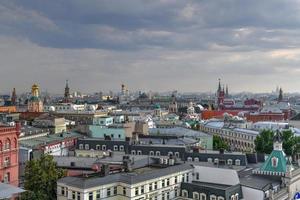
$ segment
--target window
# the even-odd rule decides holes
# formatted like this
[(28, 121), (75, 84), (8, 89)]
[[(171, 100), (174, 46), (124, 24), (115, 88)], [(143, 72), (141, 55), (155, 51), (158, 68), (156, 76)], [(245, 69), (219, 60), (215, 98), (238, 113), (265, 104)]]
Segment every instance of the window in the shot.
[(141, 194), (144, 194), (144, 186), (141, 186)]
[(217, 158), (215, 158), (214, 161), (215, 164), (218, 164), (219, 163), (219, 159)]
[(201, 193), (200, 196), (200, 200), (206, 200), (206, 194), (205, 193)]
[(122, 145), (120, 145), (119, 149), (121, 150), (119, 151), (124, 151), (124, 146)]
[(157, 182), (156, 183), (155, 181), (154, 186), (155, 191), (158, 187), (157, 186)]
[(210, 200), (217, 200), (216, 196), (214, 195), (210, 195)]
[(85, 150), (89, 150), (89, 144), (85, 144)]
[(272, 167), (276, 168), (278, 164), (278, 158), (274, 156), (273, 158), (272, 156)]
[(189, 162), (193, 161), (192, 160), (192, 157), (188, 157), (187, 160)]
[(239, 193), (235, 194), (235, 200), (239, 200), (239, 194), (237, 194)]
[(156, 151), (156, 156), (160, 156), (160, 151)]
[(199, 200), (199, 193), (197, 192), (193, 192), (193, 199)]
[(93, 200), (93, 192), (90, 192), (89, 195), (89, 200)]
[(75, 192), (76, 191), (72, 191), (72, 199), (75, 200), (76, 197)]
[(3, 182), (8, 184), (10, 181), (10, 174), (8, 171), (4, 176)]
[(114, 145), (114, 151), (118, 151), (118, 146), (116, 145)]
[(178, 159), (180, 154), (179, 153), (179, 152), (175, 152), (175, 155)]
[(176, 185), (178, 181), (177, 176), (174, 178), (174, 182)]
[(235, 165), (239, 166), (240, 164), (240, 160), (238, 159), (235, 160)]
[(96, 150), (101, 150), (100, 145), (96, 145)]
[(207, 161), (207, 162), (212, 163), (212, 158), (208, 158)]
[(139, 187), (135, 188), (135, 196), (138, 196), (139, 194), (139, 188), (137, 188)]
[(194, 159), (195, 162), (199, 162), (199, 158), (197, 157), (195, 158)]
[(127, 188), (123, 187), (123, 195), (126, 196), (126, 189)]
[(162, 187), (165, 187), (165, 180), (162, 180)]
[(80, 192), (77, 192), (77, 200), (80, 200)]
[(65, 196), (65, 188), (63, 187), (61, 187), (61, 195), (64, 196)]
[(187, 172), (186, 177), (186, 182), (189, 182), (189, 174)]
[(196, 176), (196, 180), (199, 180), (200, 179), (200, 175), (197, 171)]
[(106, 145), (102, 145), (102, 151), (106, 151)]
[(168, 152), (168, 156), (173, 156), (173, 152)]
[(117, 195), (117, 187), (116, 186), (113, 188), (114, 190), (113, 189), (114, 195)]
[(152, 191), (153, 189), (152, 184), (154, 183), (150, 183), (149, 186), (149, 191)]
[(107, 191), (107, 195), (108, 197), (111, 196), (111, 188), (108, 188)]
[(228, 159), (227, 162), (228, 165), (232, 165), (232, 159)]
[(142, 155), (142, 153), (139, 149), (137, 152), (137, 155)]
[(101, 198), (100, 194), (100, 190), (97, 190), (96, 193), (96, 200), (100, 200), (100, 196)]
[(136, 155), (136, 151), (134, 150), (132, 150), (131, 153), (132, 155)]
[(186, 190), (182, 190), (182, 196), (187, 198), (188, 196), (188, 191)]
[(152, 156), (154, 156), (154, 152), (152, 151), (150, 151), (149, 155)]
[(79, 149), (82, 150), (83, 148), (83, 144), (79, 144)]

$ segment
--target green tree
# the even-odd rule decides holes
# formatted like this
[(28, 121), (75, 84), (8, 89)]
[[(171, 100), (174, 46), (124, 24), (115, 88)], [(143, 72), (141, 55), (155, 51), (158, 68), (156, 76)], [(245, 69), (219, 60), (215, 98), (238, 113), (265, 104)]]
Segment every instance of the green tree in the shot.
[(286, 130), (288, 131), (284, 131), (282, 132), (283, 142), (283, 148), (285, 152), (288, 156), (290, 156), (294, 154), (294, 149), (297, 149), (295, 148), (297, 144), (296, 136), (295, 138), (294, 133), (290, 130)]
[[(270, 130), (263, 130), (256, 138), (254, 142), (255, 144), (255, 148), (256, 152), (260, 153), (264, 153), (269, 154), (272, 152), (273, 148), (273, 144), (274, 132)], [(297, 137), (295, 137), (291, 130), (287, 130), (282, 132), (282, 140), (283, 144), (282, 145), (285, 152), (288, 156), (293, 155), (300, 147), (298, 144), (298, 140), (300, 141)]]
[(66, 174), (65, 170), (58, 168), (56, 164), (53, 160), (53, 157), (49, 155), (42, 155), (40, 159), (31, 160), (26, 163), (25, 172), (25, 178), (24, 187), (27, 191), (22, 195), (22, 199), (27, 200), (51, 200), (56, 199), (56, 194), (57, 180), (65, 176)]
[(270, 130), (263, 130), (256, 138), (254, 142), (255, 144), (255, 148), (256, 152), (260, 153), (264, 153), (269, 154), (272, 152), (273, 148), (273, 144), (274, 132)]
[(213, 135), (213, 149), (216, 150), (224, 149), (227, 150), (229, 149), (229, 145), (219, 136), (215, 135)]

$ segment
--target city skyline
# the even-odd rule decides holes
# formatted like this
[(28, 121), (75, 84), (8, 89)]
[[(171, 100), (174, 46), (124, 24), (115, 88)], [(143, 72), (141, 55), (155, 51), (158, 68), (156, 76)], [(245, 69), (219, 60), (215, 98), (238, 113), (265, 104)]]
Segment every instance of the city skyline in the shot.
[(299, 65), (300, 57), (299, 38), (300, 16), (299, 12), (300, 5), (299, 1), (253, 1), (249, 2), (231, 1), (206, 1), (202, 2), (166, 0), (156, 1), (139, 1), (135, 0), (113, 1), (71, 1), (3, 0), (0, 4), (0, 60), (1, 65), (0, 82), (0, 93), (9, 92), (15, 87), (18, 92), (28, 92), (33, 83), (38, 83), (43, 91), (48, 91), (54, 93), (62, 93), (66, 78), (71, 81), (71, 89), (87, 92), (106, 91), (110, 90), (119, 91), (120, 84), (125, 83), (131, 91), (170, 91), (174, 90), (190, 92), (196, 92), (215, 91), (218, 78), (230, 86), (230, 92), (270, 92), (278, 86), (282, 87), (285, 92), (300, 92), (297, 86), (300, 82), (298, 78), (300, 74)]

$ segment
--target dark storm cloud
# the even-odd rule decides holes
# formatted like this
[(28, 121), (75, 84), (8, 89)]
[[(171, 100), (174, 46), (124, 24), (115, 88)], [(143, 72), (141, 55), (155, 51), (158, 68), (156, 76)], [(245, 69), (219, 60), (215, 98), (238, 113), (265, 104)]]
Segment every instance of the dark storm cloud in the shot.
[[(0, 85), (8, 84), (4, 89), (12, 87), (14, 83), (4, 75), (16, 71), (24, 71), (23, 76), (19, 83), (26, 78), (26, 85), (35, 78), (47, 87), (59, 92), (62, 86), (56, 79), (63, 83), (66, 78), (73, 79), (73, 86), (82, 90), (97, 91), (99, 87), (117, 89), (121, 82), (126, 82), (134, 89), (157, 89), (164, 90), (179, 89), (191, 91), (210, 90), (214, 85), (218, 77), (225, 77), (234, 90), (251, 90), (262, 89), (259, 83), (264, 83), (265, 91), (284, 81), (294, 90), (298, 89), (292, 85), (292, 81), (296, 82), (299, 74), (300, 18), (300, 2), (295, 0), (282, 1), (278, 0), (247, 0), (243, 1), (235, 0), (196, 1), (188, 0), (182, 1), (172, 0), (76, 0), (3, 0), (0, 3), (0, 62), (1, 66)], [(244, 81), (250, 78), (257, 81), (249, 88)], [(275, 80), (268, 82), (264, 80)]]

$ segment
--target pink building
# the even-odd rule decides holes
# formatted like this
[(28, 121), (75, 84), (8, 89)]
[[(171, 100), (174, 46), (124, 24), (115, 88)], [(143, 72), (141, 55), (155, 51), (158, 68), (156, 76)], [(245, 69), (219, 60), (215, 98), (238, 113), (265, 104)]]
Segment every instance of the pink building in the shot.
[(18, 186), (19, 182), (19, 173), (18, 150), (19, 152), (18, 139), (19, 135), (21, 126), (19, 122), (14, 127), (8, 126), (1, 126), (0, 124), (0, 181), (6, 183), (16, 186)]

